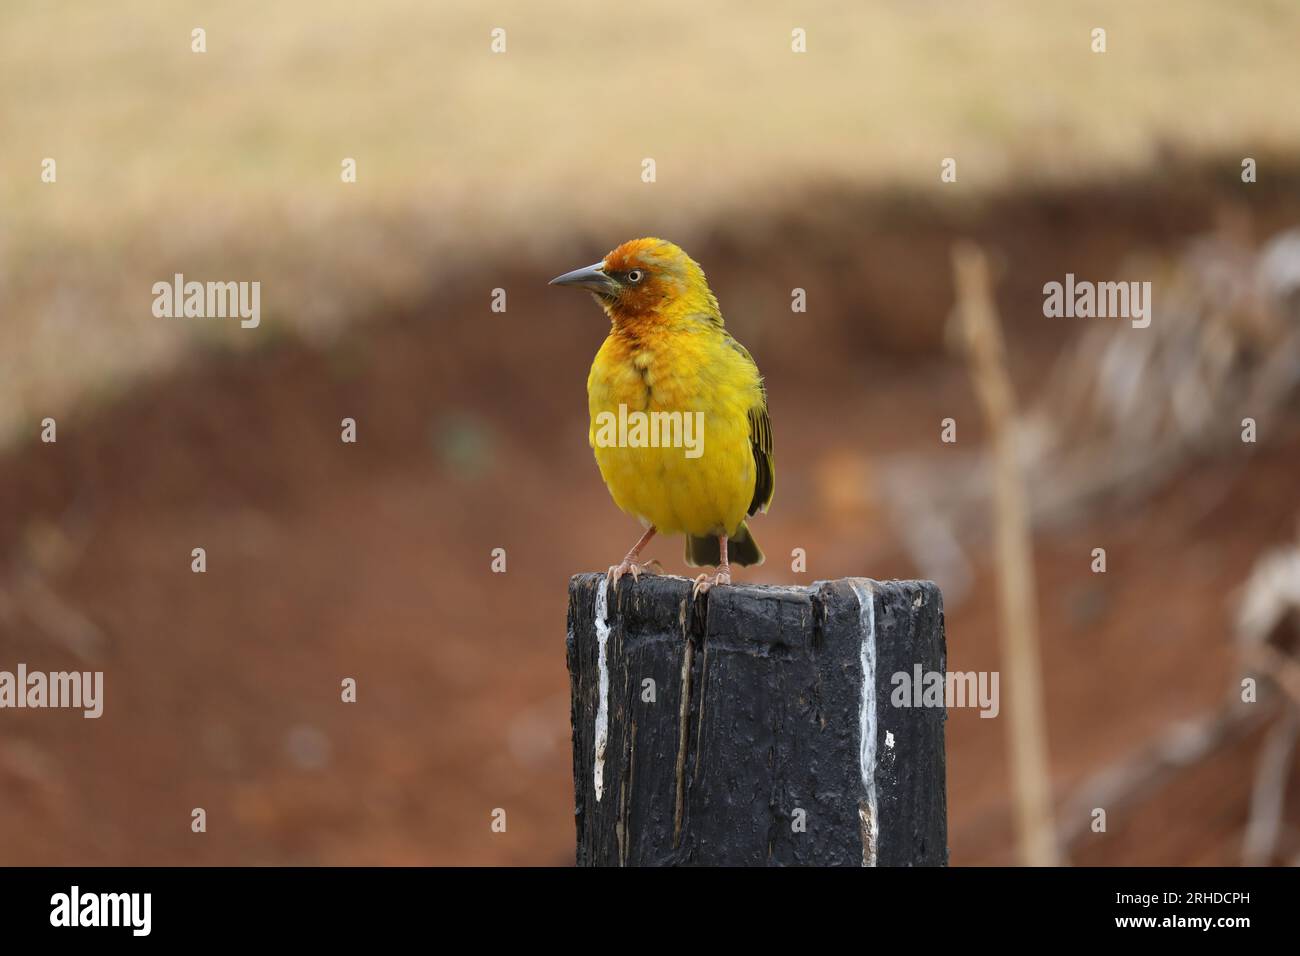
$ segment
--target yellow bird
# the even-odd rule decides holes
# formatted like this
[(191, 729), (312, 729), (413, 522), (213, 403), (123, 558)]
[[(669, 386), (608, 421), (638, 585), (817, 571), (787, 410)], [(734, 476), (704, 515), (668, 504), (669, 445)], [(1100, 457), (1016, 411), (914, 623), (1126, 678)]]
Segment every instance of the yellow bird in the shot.
[(636, 560), (655, 533), (686, 534), (686, 563), (692, 567), (717, 566), (714, 575), (703, 573), (695, 581), (695, 594), (730, 582), (730, 562), (757, 566), (764, 558), (744, 519), (768, 508), (774, 492), (773, 440), (763, 381), (751, 354), (725, 330), (722, 314), (700, 266), (675, 244), (654, 237), (626, 241), (595, 264), (559, 276), (549, 283), (590, 291), (611, 320), (611, 331), (596, 355), (588, 378), (589, 438), (602, 477), (618, 507), (640, 520), (647, 531), (608, 575), (615, 586), (624, 574), (651, 570)]

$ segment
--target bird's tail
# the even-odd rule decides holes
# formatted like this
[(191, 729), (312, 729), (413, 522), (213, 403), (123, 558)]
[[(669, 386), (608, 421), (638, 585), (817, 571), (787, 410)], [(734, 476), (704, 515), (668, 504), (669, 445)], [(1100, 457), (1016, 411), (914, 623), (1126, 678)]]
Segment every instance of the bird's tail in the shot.
[[(751, 535), (746, 523), (742, 522), (735, 535), (728, 538), (728, 558), (731, 563), (743, 566), (762, 565), (765, 556)], [(693, 567), (718, 566), (720, 559), (720, 548), (718, 540), (715, 536), (688, 536), (686, 537), (685, 556), (686, 563)]]

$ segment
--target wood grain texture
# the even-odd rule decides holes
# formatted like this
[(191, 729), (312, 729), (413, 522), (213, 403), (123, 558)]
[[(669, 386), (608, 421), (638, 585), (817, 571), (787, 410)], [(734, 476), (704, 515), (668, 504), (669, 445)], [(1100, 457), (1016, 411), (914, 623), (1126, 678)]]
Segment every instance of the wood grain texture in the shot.
[[(802, 587), (751, 585), (717, 588), (693, 601), (690, 580), (667, 576), (627, 578), (607, 594), (608, 729), (599, 800), (595, 789), (596, 727), (600, 703), (600, 653), (595, 614), (602, 574), (581, 574), (570, 579), (567, 652), (571, 680), (578, 865), (946, 865), (947, 851), (943, 707), (893, 707), (892, 674), (946, 670), (942, 598), (930, 582), (829, 581)], [(865, 781), (862, 726), (869, 726), (876, 745)], [(874, 676), (864, 699), (864, 662)], [(868, 596), (872, 606), (863, 608), (858, 592)], [(873, 705), (864, 722), (864, 700)]]

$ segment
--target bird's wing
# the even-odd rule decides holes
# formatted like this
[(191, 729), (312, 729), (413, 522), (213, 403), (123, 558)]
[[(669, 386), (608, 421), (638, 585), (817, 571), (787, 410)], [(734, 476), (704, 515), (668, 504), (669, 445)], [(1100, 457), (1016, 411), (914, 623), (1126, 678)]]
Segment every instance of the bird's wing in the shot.
[(753, 515), (760, 511), (766, 512), (774, 493), (773, 443), (771, 425), (764, 394), (763, 403), (751, 408), (748, 414), (750, 427), (751, 442), (756, 468), (754, 495), (747, 513)]
[[(773, 436), (767, 405), (766, 392), (760, 377), (759, 387), (760, 395), (759, 402), (748, 411), (752, 452), (755, 460), (755, 481), (754, 494), (747, 513), (751, 516), (759, 512), (766, 512), (774, 494)], [(727, 333), (728, 344), (743, 356), (746, 361), (757, 371), (757, 366), (747, 349)]]

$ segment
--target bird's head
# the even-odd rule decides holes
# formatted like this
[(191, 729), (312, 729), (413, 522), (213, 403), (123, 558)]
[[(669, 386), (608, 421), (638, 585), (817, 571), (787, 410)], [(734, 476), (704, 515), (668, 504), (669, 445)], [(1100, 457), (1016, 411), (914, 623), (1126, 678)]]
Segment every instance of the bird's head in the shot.
[(550, 285), (568, 286), (591, 292), (615, 323), (667, 322), (703, 318), (721, 325), (721, 317), (716, 299), (710, 291), (703, 271), (699, 265), (676, 244), (657, 238), (640, 238), (623, 243), (595, 264), (568, 272), (551, 280)]

